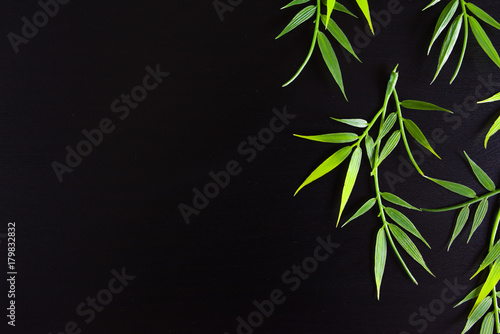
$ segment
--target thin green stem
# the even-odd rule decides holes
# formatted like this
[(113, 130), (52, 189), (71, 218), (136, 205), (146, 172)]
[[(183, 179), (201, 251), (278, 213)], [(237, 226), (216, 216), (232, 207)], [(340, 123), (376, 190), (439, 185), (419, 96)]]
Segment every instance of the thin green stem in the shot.
[(398, 120), (400, 128), (400, 130), (403, 141), (405, 147), (409, 157), (412, 162), (413, 165), (419, 173), (423, 176), (425, 176), (423, 172), (418, 165), (414, 158), (410, 148), (409, 145), (406, 135), (405, 128), (403, 122), (404, 119), (402, 115), (401, 107), (398, 95), (396, 89), (394, 89), (394, 93), (393, 91), (395, 101), (397, 108)]
[(447, 207), (434, 209), (422, 209), (423, 211), (430, 212), (441, 212), (450, 211), (462, 208), (468, 205), (470, 205), (479, 202), (484, 199), (487, 198), (500, 194), (500, 189), (498, 189), (481, 196), (459, 204)]
[(304, 61), (298, 70), (292, 78), (284, 84), (283, 84), (282, 88), (287, 86), (295, 80), (300, 74), (310, 59), (313, 53), (316, 44), (318, 32), (319, 32), (319, 26), (321, 14), (321, 0), (317, 0), (317, 8), (316, 15), (315, 28), (314, 30), (312, 42), (308, 53), (305, 60)]

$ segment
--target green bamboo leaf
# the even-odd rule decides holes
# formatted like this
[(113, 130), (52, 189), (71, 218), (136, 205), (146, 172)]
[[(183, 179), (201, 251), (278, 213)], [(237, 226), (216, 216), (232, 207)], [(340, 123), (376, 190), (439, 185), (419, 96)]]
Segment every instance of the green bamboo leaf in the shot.
[(455, 308), (468, 301), (475, 298), (479, 295), (480, 291), (482, 288), (483, 284), (481, 284), (470, 292), (468, 295), (457, 304), (453, 307)]
[(368, 0), (356, 0), (357, 3), (364, 15), (369, 25), (372, 34), (374, 34), (374, 31), (370, 15), (370, 10), (368, 2)]
[(399, 211), (393, 208), (389, 207), (385, 207), (384, 210), (391, 219), (395, 222), (401, 227), (418, 238), (429, 248), (431, 248), (430, 246), (417, 229), (414, 225), (409, 218)]
[(376, 199), (375, 198), (371, 198), (360, 207), (353, 216), (346, 221), (342, 226), (343, 227), (348, 224), (348, 223), (361, 216), (367, 212), (375, 205), (376, 201)]
[(500, 68), (500, 58), (498, 54), (491, 41), (484, 30), (481, 26), (479, 22), (473, 17), (469, 15), (469, 21), (471, 29), (476, 39), (481, 47), (494, 63)]
[(354, 133), (350, 133), (346, 132), (348, 133), (334, 133), (318, 135), (307, 136), (294, 134), (294, 136), (305, 139), (319, 142), (330, 143), (349, 143), (359, 139), (358, 135)]
[(476, 193), (470, 188), (461, 184), (449, 181), (437, 179), (425, 176), (426, 178), (451, 191), (458, 194), (469, 198), (473, 198), (476, 197)]
[(394, 204), (410, 209), (414, 210), (421, 211), (421, 210), (413, 206), (399, 197), (391, 193), (386, 192), (382, 192), (381, 195), (383, 199)]
[(350, 11), (343, 5), (337, 1), (336, 1), (334, 9), (335, 10), (345, 13), (354, 17), (357, 18), (357, 16)]
[(483, 270), (495, 261), (497, 260), (500, 255), (500, 241), (498, 241), (491, 249), (483, 261), (478, 269), (475, 273), (471, 278), (472, 279), (473, 278)]
[(401, 136), (401, 134), (399, 130), (397, 130), (393, 132), (393, 133), (389, 138), (383, 148), (377, 160), (377, 163), (375, 167), (376, 168), (380, 165), (385, 158), (387, 158), (394, 149), (398, 144), (400, 140)]
[(325, 27), (327, 27), (327, 23), (330, 19), (332, 13), (334, 9), (336, 1), (334, 0), (327, 0), (327, 13), (326, 18), (323, 23), (325, 24)]
[(304, 8), (296, 15), (294, 17), (290, 22), (276, 38), (277, 39), (281, 37), (297, 27), (309, 19), (313, 17), (313, 16), (316, 12), (316, 6), (312, 5), (311, 5)]
[(368, 122), (366, 120), (362, 119), (340, 119), (334, 118), (332, 117), (333, 120), (349, 125), (354, 127), (361, 128), (365, 128), (368, 126)]
[(387, 108), (387, 106), (388, 102), (394, 91), (399, 77), (399, 72), (397, 72), (398, 64), (391, 73), (389, 80), (387, 84), (383, 107), (381, 109)]
[(374, 150), (375, 144), (372, 137), (370, 135), (366, 135), (365, 140), (365, 145), (368, 159), (370, 163), (370, 165), (373, 169), (374, 159)]
[(379, 135), (375, 144), (376, 144), (384, 138), (389, 132), (393, 127), (397, 119), (397, 114), (398, 113), (394, 112), (390, 114), (389, 114), (387, 118), (384, 121)]
[(472, 227), (467, 243), (469, 242), (472, 236), (478, 227), (479, 227), (483, 220), (487, 212), (488, 208), (488, 199), (486, 198), (482, 200), (481, 201), (475, 213), (474, 219)]
[(468, 22), (468, 15), (464, 15), (464, 38), (462, 43), (462, 49), (459, 60), (458, 64), (452, 77), (450, 81), (450, 84), (452, 84), (458, 75), (464, 60), (467, 47), (469, 33)]
[(400, 103), (401, 106), (407, 109), (420, 110), (427, 110), (442, 111), (450, 113), (454, 113), (453, 112), (449, 110), (427, 102), (414, 100), (406, 100), (401, 102)]
[(341, 29), (336, 23), (334, 20), (330, 19), (327, 22), (325, 14), (321, 16), (322, 21), (325, 25), (333, 37), (337, 40), (339, 44), (343, 47), (350, 53), (360, 62), (362, 62), (361, 61), (356, 54), (352, 46), (347, 37)]
[(441, 159), (439, 155), (435, 152), (418, 126), (412, 121), (408, 119), (404, 119), (404, 123), (405, 127), (413, 138), (419, 143), (440, 159)]
[(318, 31), (318, 44), (324, 60), (332, 75), (342, 92), (346, 100), (347, 100), (344, 89), (341, 71), (339, 63), (334, 51), (328, 39), (324, 33)]
[(465, 151), (464, 152), (464, 153), (473, 171), (473, 172), (478, 180), (484, 188), (490, 191), (494, 191), (495, 189), (495, 185), (491, 179), (474, 161), (469, 157)]
[(465, 327), (463, 331), (462, 330), (462, 334), (466, 333), (469, 329), (471, 329), (474, 324), (481, 319), (486, 312), (487, 312), (490, 307), (492, 303), (492, 298), (488, 296), (488, 297), (483, 300), (482, 301), (474, 310), (469, 316)]
[(384, 227), (379, 229), (377, 234), (375, 252), (374, 271), (377, 290), (377, 299), (380, 299), (380, 289), (386, 262), (387, 252), (387, 244), (385, 232)]
[(486, 136), (484, 144), (485, 148), (487, 148), (487, 145), (489, 140), (494, 134), (500, 130), (500, 116), (499, 116), (494, 123), (488, 132)]
[(352, 150), (352, 146), (347, 146), (337, 151), (316, 168), (306, 179), (299, 187), (295, 192), (294, 196), (305, 186), (323, 176), (334, 169), (344, 161), (348, 157)]
[[(437, 21), (433, 35), (428, 50), (428, 56), (431, 50), (434, 43), (451, 21), (456, 12), (459, 5), (459, 0), (452, 1), (445, 7)], [(430, 7), (436, 3), (435, 1), (428, 5), (424, 10)]]
[(303, 4), (311, 1), (309, 0), (294, 0), (292, 1), (280, 9), (290, 8), (288, 7), (291, 7), (297, 5)]
[(362, 149), (358, 146), (354, 151), (351, 158), (350, 163), (348, 168), (344, 185), (342, 193), (340, 209), (337, 221), (337, 227), (340, 220), (342, 213), (349, 198), (353, 189), (358, 173), (360, 167), (362, 155)]
[(439, 58), (436, 72), (431, 84), (435, 81), (441, 70), (447, 61), (450, 55), (451, 54), (456, 43), (460, 32), (463, 21), (464, 14), (462, 14), (455, 19), (451, 25), (446, 36), (442, 46)]
[(491, 97), (487, 99), (477, 102), (478, 104), (482, 103), (486, 103), (500, 101), (500, 92)]
[(449, 251), (451, 245), (456, 238), (460, 233), (465, 225), (468, 219), (470, 212), (469, 206), (468, 205), (464, 207), (463, 207), (460, 212), (458, 216), (452, 236), (447, 250)]
[(494, 324), (494, 314), (493, 312), (489, 312), (484, 318), (483, 322), (482, 323), (480, 334), (493, 334)]
[(500, 279), (500, 262), (496, 260), (491, 268), (487, 278), (480, 291), (480, 292), (472, 309), (471, 314), (476, 310), (480, 304), (490, 293), (497, 284)]
[(433, 276), (435, 276), (430, 270), (427, 266), (422, 256), (415, 245), (411, 240), (406, 233), (397, 226), (393, 224), (388, 224), (391, 231), (395, 237), (398, 242), (409, 255)]
[(500, 23), (496, 21), (496, 20), (483, 10), (474, 4), (472, 3), (466, 3), (466, 5), (470, 11), (480, 19), (486, 23), (494, 27), (495, 28), (500, 30)]
[(432, 0), (431, 3), (430, 3), (421, 11), (424, 11), (440, 2), (442, 0)]

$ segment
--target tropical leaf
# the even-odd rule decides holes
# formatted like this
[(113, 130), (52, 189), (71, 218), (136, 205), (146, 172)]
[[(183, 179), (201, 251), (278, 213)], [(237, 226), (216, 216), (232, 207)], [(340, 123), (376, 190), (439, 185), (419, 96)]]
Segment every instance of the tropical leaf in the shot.
[(349, 143), (354, 141), (358, 139), (359, 137), (357, 134), (353, 133), (332, 133), (328, 134), (317, 135), (307, 136), (294, 134), (294, 136), (305, 139), (319, 142), (330, 143)]
[(317, 167), (306, 179), (299, 187), (295, 192), (294, 196), (305, 186), (323, 176), (334, 169), (344, 161), (348, 157), (352, 150), (352, 146), (348, 146), (339, 150), (332, 155)]
[(481, 201), (475, 213), (474, 219), (471, 231), (468, 239), (467, 242), (468, 243), (476, 230), (479, 227), (483, 220), (487, 212), (488, 208), (488, 199), (486, 198), (482, 200)]
[(484, 22), (494, 27), (495, 28), (500, 30), (500, 23), (496, 21), (496, 20), (483, 10), (474, 4), (472, 3), (466, 3), (467, 8), (475, 15)]
[(358, 173), (360, 167), (362, 155), (362, 149), (358, 146), (354, 151), (352, 155), (346, 176), (342, 193), (340, 209), (337, 221), (337, 227), (340, 220), (342, 213), (349, 198), (353, 189)]
[(385, 207), (384, 210), (392, 220), (398, 224), (401, 227), (418, 238), (429, 248), (431, 248), (429, 244), (427, 242), (422, 236), (414, 225), (409, 218), (402, 213), (395, 209), (390, 207)]
[(374, 152), (375, 144), (372, 137), (368, 135), (365, 138), (365, 146), (367, 154), (368, 159), (370, 163), (370, 165), (373, 169), (374, 159)]
[(348, 224), (348, 223), (361, 216), (367, 212), (375, 205), (376, 201), (376, 199), (375, 198), (371, 198), (360, 207), (353, 216), (346, 221), (342, 226), (343, 227)]
[(390, 155), (390, 154), (398, 144), (400, 140), (401, 136), (401, 134), (399, 130), (397, 130), (393, 132), (393, 133), (389, 138), (383, 148), (378, 158), (377, 159), (377, 163), (375, 167), (376, 168), (380, 165), (385, 158)]
[(337, 1), (336, 0), (334, 10), (342, 12), (352, 16), (356, 18), (358, 17), (350, 11), (343, 5)]
[(479, 22), (473, 17), (469, 15), (469, 21), (471, 29), (476, 39), (481, 47), (494, 63), (500, 68), (500, 58), (498, 54), (491, 41), (484, 30), (481, 26)]
[(491, 334), (493, 333), (494, 325), (494, 314), (493, 312), (489, 312), (484, 318), (483, 322), (482, 323), (480, 334)]
[(486, 135), (484, 145), (486, 149), (487, 147), (487, 145), (490, 138), (500, 130), (500, 116), (499, 116), (494, 123)]
[(356, 118), (350, 119), (340, 119), (334, 118), (332, 117), (333, 120), (349, 125), (354, 127), (361, 128), (365, 128), (368, 126), (368, 122), (366, 120), (362, 119), (354, 119)]
[(374, 31), (370, 15), (370, 10), (368, 2), (368, 0), (356, 0), (356, 1), (367, 21), (371, 31), (373, 35), (374, 33)]
[(462, 334), (466, 333), (475, 323), (481, 319), (483, 315), (487, 312), (490, 307), (492, 303), (492, 299), (491, 297), (487, 297), (479, 304), (469, 316), (465, 327), (463, 331), (462, 330)]
[(450, 55), (451, 54), (456, 43), (460, 32), (463, 21), (464, 14), (462, 14), (455, 19), (451, 25), (446, 36), (442, 46), (439, 58), (436, 72), (431, 84), (435, 81), (441, 70), (447, 61)]
[(387, 244), (385, 232), (384, 227), (383, 227), (378, 230), (376, 241), (375, 252), (374, 271), (377, 290), (377, 299), (380, 299), (380, 289), (386, 262), (387, 252)]
[(397, 114), (398, 113), (394, 112), (388, 115), (388, 116), (383, 123), (381, 128), (380, 133), (375, 144), (376, 144), (384, 138), (389, 132), (393, 127), (397, 119)]
[(323, 23), (325, 24), (325, 28), (327, 26), (327, 22), (331, 19), (330, 18), (335, 6), (336, 0), (327, 0), (327, 13), (326, 18)]
[(391, 193), (386, 192), (382, 192), (381, 195), (383, 199), (394, 204), (410, 209), (414, 210), (421, 211), (421, 210), (413, 206), (399, 197)]
[(421, 11), (424, 11), (440, 2), (442, 0), (432, 0), (431, 3), (430, 3)]
[(485, 103), (500, 101), (500, 92), (491, 97), (487, 99), (477, 102), (478, 104)]
[(329, 20), (327, 24), (326, 16), (322, 15), (321, 18), (326, 27), (333, 37), (337, 40), (339, 44), (343, 47), (350, 53), (360, 62), (362, 62), (361, 61), (356, 54), (352, 46), (347, 37), (341, 29), (335, 22), (334, 20), (330, 19)]
[(471, 313), (472, 314), (480, 304), (490, 293), (495, 287), (500, 279), (500, 262), (496, 261), (491, 268), (488, 276), (480, 291), (472, 310)]
[(456, 238), (460, 233), (465, 225), (468, 219), (470, 212), (469, 206), (468, 205), (464, 207), (463, 207), (460, 212), (458, 216), (452, 236), (447, 250), (449, 251), (451, 245)]
[(464, 150), (464, 153), (473, 171), (473, 172), (478, 180), (484, 188), (490, 191), (494, 191), (495, 189), (495, 184), (487, 174), (470, 158)]
[(417, 125), (412, 121), (408, 119), (404, 119), (404, 125), (405, 127), (413, 138), (419, 143), (440, 159), (441, 159), (431, 146), (423, 133)]
[(457, 304), (453, 307), (455, 308), (466, 302), (475, 298), (479, 295), (480, 291), (482, 288), (483, 284), (481, 284), (470, 292), (471, 293), (467, 294), (465, 298), (463, 299)]
[(473, 198), (476, 197), (476, 193), (470, 188), (461, 184), (449, 181), (437, 179), (426, 176), (424, 176), (428, 179), (447, 189), (448, 190), (458, 194), (469, 198)]
[[(434, 43), (451, 21), (456, 12), (459, 5), (459, 0), (452, 1), (445, 7), (437, 21), (435, 28), (428, 50), (428, 56), (431, 50)], [(424, 9), (424, 10), (438, 2), (434, 1)]]
[(313, 17), (313, 16), (316, 12), (316, 6), (312, 5), (311, 5), (302, 9), (290, 22), (276, 38), (277, 39), (281, 37), (294, 29), (309, 19)]
[(453, 112), (449, 110), (427, 102), (414, 100), (404, 100), (406, 101), (401, 101), (400, 104), (401, 106), (407, 109), (420, 110), (427, 110), (442, 111), (450, 113), (454, 113)]
[(468, 39), (469, 34), (468, 15), (464, 15), (464, 38), (462, 43), (462, 49), (459, 60), (458, 64), (452, 77), (450, 81), (450, 84), (452, 84), (458, 75), (464, 60), (467, 47)]
[(285, 9), (293, 6), (302, 4), (312, 1), (310, 0), (294, 0), (292, 1), (280, 9)]
[(473, 278), (483, 270), (494, 262), (500, 255), (500, 241), (498, 241), (491, 249), (485, 258), (476, 272), (471, 278), (472, 279)]
[(345, 99), (347, 100), (345, 93), (344, 88), (340, 66), (338, 60), (332, 47), (329, 40), (324, 33), (318, 31), (318, 43), (322, 55), (324, 60), (334, 79), (343, 93)]

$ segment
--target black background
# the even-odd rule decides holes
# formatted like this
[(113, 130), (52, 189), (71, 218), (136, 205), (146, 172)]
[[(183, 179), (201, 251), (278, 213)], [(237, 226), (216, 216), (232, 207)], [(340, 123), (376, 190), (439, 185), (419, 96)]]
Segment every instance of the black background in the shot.
[[(2, 32), (0, 78), (0, 232), (6, 232), (8, 222), (16, 221), (16, 328), (7, 326), (6, 239), (1, 240), (2, 333), (60, 333), (68, 321), (75, 321), (83, 333), (237, 333), (237, 317), (246, 318), (255, 308), (251, 301), (268, 299), (272, 290), (281, 289), (287, 298), (254, 333), (415, 333), (425, 327), (408, 322), (411, 314), (441, 298), (446, 280), (468, 286), (459, 293), (461, 298), (480, 281), (468, 279), (484, 255), (492, 214), (466, 245), (470, 224), (446, 253), (456, 213), (429, 214), (404, 210), (433, 247), (432, 251), (417, 243), (436, 279), (405, 257), (419, 285), (412, 284), (390, 250), (379, 302), (376, 298), (373, 270), (374, 239), (381, 222), (371, 213), (341, 229), (335, 227), (345, 165), (302, 190), (295, 198), (292, 194), (308, 174), (338, 147), (293, 138), (292, 133), (315, 134), (350, 130), (329, 117), (371, 117), (381, 105), (386, 82), (392, 69), (399, 63), (400, 76), (398, 91), (402, 99), (422, 99), (454, 110), (481, 85), (478, 75), (500, 83), (500, 72), (472, 38), (459, 78), (451, 87), (448, 82), (458, 58), (456, 51), (436, 82), (431, 86), (441, 40), (428, 58), (425, 51), (443, 3), (422, 14), (423, 1), (401, 0), (402, 10), (359, 52), (363, 63), (350, 62), (338, 51), (349, 102), (345, 101), (316, 50), (307, 68), (291, 86), (281, 88), (302, 62), (308, 50), (313, 27), (310, 21), (278, 41), (274, 39), (298, 10), (279, 10), (286, 2), (244, 0), (220, 19), (211, 1), (70, 1), (16, 54), (6, 36), (10, 31), (20, 35), (23, 15), (29, 18), (40, 9), (36, 1), (4, 1), (0, 6)], [(493, 137), (487, 151), (481, 143), (497, 112), (498, 104), (482, 106), (453, 122), (444, 122), (441, 112), (405, 112), (429, 136), (435, 128), (442, 128), (448, 139), (435, 148), (443, 160), (427, 156), (421, 167), (429, 175), (467, 184), (482, 193), (462, 154), (463, 149), (498, 182), (499, 138)], [(80, 131), (93, 129), (106, 116), (117, 126), (60, 184), (51, 166), (53, 161), (64, 162), (67, 144), (73, 147), (84, 138)], [(210, 180), (209, 171), (222, 171), (230, 160), (239, 161), (242, 171), (187, 225), (177, 207), (182, 203), (192, 205), (193, 188), (202, 189)], [(437, 207), (457, 203), (462, 199), (413, 173), (404, 183), (397, 183), (395, 193), (419, 207)], [(110, 103), (142, 82), (147, 65), (171, 73), (124, 121), (110, 110)], [(136, 277), (89, 325), (75, 312), (78, 305), (107, 287), (113, 269), (122, 270)], [(284, 272), (313, 254), (318, 238), (328, 238), (341, 246), (294, 292), (280, 278)], [(239, 144), (269, 125), (274, 109), (284, 110), (296, 116), (250, 163), (238, 151)], [(445, 310), (427, 324), (424, 333), (460, 333), (470, 306), (455, 308), (446, 303)], [(374, 193), (368, 169), (364, 164), (345, 215), (352, 213)], [(358, 26), (364, 29), (365, 22), (340, 13), (333, 14), (352, 42)], [(396, 173), (403, 148), (399, 146), (381, 168)], [(500, 8), (495, 1), (478, 0), (474, 2), (499, 19)], [(370, 1), (373, 11), (387, 10), (386, 1)], [(484, 25), (497, 48), (500, 32)], [(360, 15), (353, 1), (344, 4)], [(383, 190), (391, 190), (383, 178)]]

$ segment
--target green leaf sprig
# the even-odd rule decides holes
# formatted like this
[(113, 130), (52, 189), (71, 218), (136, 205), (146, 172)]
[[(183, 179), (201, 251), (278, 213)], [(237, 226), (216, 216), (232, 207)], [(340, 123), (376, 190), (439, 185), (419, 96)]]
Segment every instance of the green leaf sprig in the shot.
[[(337, 227), (354, 187), (360, 169), (362, 157), (362, 143), (371, 168), (375, 191), (375, 197), (368, 199), (342, 226), (347, 224), (366, 213), (377, 205), (382, 225), (377, 234), (375, 249), (375, 260), (374, 271), (377, 290), (377, 298), (380, 298), (380, 289), (387, 256), (387, 244), (390, 244), (394, 252), (408, 275), (413, 282), (417, 283), (400, 254), (396, 245), (395, 241), (418, 263), (432, 275), (420, 252), (407, 233), (411, 234), (430, 247), (410, 219), (401, 212), (386, 203), (414, 210), (420, 210), (394, 194), (381, 191), (379, 183), (378, 171), (381, 164), (393, 151), (398, 144), (402, 141), (411, 160), (420, 173), (425, 176), (415, 161), (410, 149), (407, 133), (417, 141), (437, 156), (422, 132), (414, 122), (403, 117), (402, 108), (413, 110), (434, 110), (447, 112), (451, 111), (427, 102), (412, 100), (400, 101), (396, 89), (399, 74), (396, 68), (391, 74), (387, 87), (383, 105), (370, 122), (363, 119), (332, 119), (356, 128), (364, 129), (361, 135), (351, 132), (333, 133), (309, 136), (297, 135), (297, 137), (320, 142), (335, 144), (351, 144), (339, 149), (317, 167), (297, 189), (296, 194), (305, 186), (327, 174), (351, 156), (342, 191), (339, 213), (337, 220)], [(392, 98), (398, 110), (387, 115), (388, 105)], [(374, 140), (369, 131), (375, 130), (375, 124), (379, 124), (378, 134)], [(397, 129), (392, 130), (397, 123)], [(443, 183), (448, 181), (436, 180)], [(456, 186), (460, 185), (449, 182)]]
[[(487, 149), (487, 145), (490, 138), (496, 133), (500, 130), (500, 115), (495, 121), (489, 130), (485, 138), (484, 145)], [(479, 103), (488, 103), (493, 102), (500, 101), (500, 93), (498, 93), (493, 96), (489, 98), (482, 101), (477, 102)]]
[[(357, 17), (340, 3), (335, 0), (317, 0), (316, 5), (309, 5), (301, 9), (293, 18), (290, 22), (276, 38), (277, 39), (283, 36), (296, 28), (303, 23), (314, 18), (314, 30), (311, 45), (308, 53), (305, 59), (295, 74), (283, 86), (287, 86), (297, 78), (310, 60), (316, 46), (318, 45), (324, 61), (346, 100), (347, 100), (340, 65), (335, 52), (326, 34), (320, 30), (320, 21), (325, 28), (342, 47), (354, 56), (357, 60), (362, 62), (356, 54), (350, 42), (345, 34), (335, 21), (331, 17), (333, 10), (348, 14), (354, 17)], [(373, 33), (373, 29), (369, 14), (369, 8), (367, 0), (356, 0), (366, 18)], [(298, 5), (309, 3), (312, 0), (294, 0), (282, 8), (283, 9)], [(326, 7), (326, 14), (322, 14), (322, 7)]]
[[(451, 0), (443, 10), (437, 21), (431, 41), (428, 50), (428, 54), (430, 54), (432, 47), (440, 35), (448, 28), (441, 48), (436, 73), (431, 83), (435, 81), (444, 66), (448, 60), (457, 42), (463, 26), (463, 43), (458, 65), (450, 81), (450, 85), (454, 81), (458, 74), (462, 65), (466, 51), (470, 29), (478, 43), (484, 51), (495, 64), (500, 68), (500, 58), (490, 39), (478, 20), (490, 25), (500, 31), (500, 23), (483, 10), (474, 4), (463, 0)], [(441, 0), (434, 0), (423, 10), (425, 10), (437, 4)], [(461, 14), (457, 9), (461, 7)]]
[[(473, 278), (485, 269), (489, 267), (489, 273), (484, 283), (474, 289), (458, 304), (455, 307), (475, 298), (476, 300), (468, 316), (467, 322), (462, 332), (462, 334), (470, 330), (480, 319), (484, 317), (481, 327), (481, 334), (493, 333), (496, 326), (496, 333), (500, 333), (500, 323), (499, 314), (500, 310), (497, 299), (500, 295), (496, 288), (500, 280), (500, 241), (495, 242), (497, 239), (498, 228), (500, 220), (500, 209), (495, 219), (488, 249), (488, 253), (476, 272), (471, 278)], [(472, 226), (467, 243), (468, 243), (474, 233), (483, 221), (488, 210), (488, 200), (500, 193), (500, 189), (495, 189), (495, 185), (489, 176), (464, 152), (466, 158), (475, 176), (479, 182), (489, 193), (465, 202), (460, 204), (438, 209), (423, 209), (424, 211), (435, 212), (441, 212), (461, 209), (460, 210), (448, 248), (463, 229), (468, 219), (470, 211), (470, 207), (475, 204), (479, 203), (475, 212)], [(492, 311), (488, 312), (492, 307)]]

